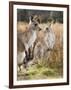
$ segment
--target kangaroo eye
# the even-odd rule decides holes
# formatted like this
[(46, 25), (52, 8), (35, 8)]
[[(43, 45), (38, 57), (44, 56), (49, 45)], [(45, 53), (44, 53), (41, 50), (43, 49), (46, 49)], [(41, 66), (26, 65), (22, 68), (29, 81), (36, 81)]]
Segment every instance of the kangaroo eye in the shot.
[(34, 25), (37, 26), (37, 24)]
[(46, 29), (47, 30), (49, 30), (48, 26)]

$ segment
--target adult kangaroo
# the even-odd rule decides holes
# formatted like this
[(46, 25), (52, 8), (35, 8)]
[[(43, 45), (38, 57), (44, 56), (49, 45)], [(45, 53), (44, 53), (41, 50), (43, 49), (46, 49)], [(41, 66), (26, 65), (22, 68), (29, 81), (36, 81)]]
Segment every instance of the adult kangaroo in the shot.
[(41, 56), (41, 58), (46, 56), (49, 57), (50, 55), (51, 50), (53, 50), (55, 43), (55, 35), (51, 27), (51, 23), (52, 24), (51, 22), (48, 26), (47, 24), (47, 28), (46, 26), (43, 31), (43, 28), (38, 34), (36, 45), (34, 50), (34, 54), (35, 58), (40, 58)]
[[(17, 33), (18, 46), (21, 46), (19, 44), (21, 44), (23, 48), (23, 50), (22, 50), (22, 54), (24, 56), (22, 60), (22, 63), (24, 63), (25, 67), (27, 66), (27, 63), (30, 59), (33, 59), (33, 57), (34, 55), (33, 55), (33, 49), (34, 49), (33, 47), (34, 47), (34, 43), (37, 37), (37, 31), (40, 30), (40, 27), (39, 27), (39, 20), (37, 18), (34, 17), (30, 17), (30, 21), (29, 21), (29, 24), (27, 30), (25, 32), (21, 32), (19, 31)], [(32, 48), (32, 52), (31, 52), (31, 48)], [(20, 62), (20, 58), (18, 62)], [(20, 47), (21, 48), (21, 47)], [(32, 54), (31, 53), (32, 53)]]

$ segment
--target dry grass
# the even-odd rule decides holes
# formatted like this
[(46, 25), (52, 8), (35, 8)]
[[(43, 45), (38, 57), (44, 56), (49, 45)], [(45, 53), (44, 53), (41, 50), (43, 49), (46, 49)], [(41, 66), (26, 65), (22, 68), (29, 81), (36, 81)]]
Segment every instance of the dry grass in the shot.
[(28, 23), (24, 22), (18, 22), (17, 25), (17, 30), (22, 32), (26, 32), (24, 31), (29, 30), (27, 29), (28, 27)]
[[(59, 78), (63, 76), (63, 42), (62, 44), (63, 37), (62, 39), (63, 35), (63, 24), (57, 23), (54, 24), (52, 24), (52, 28), (54, 33), (55, 33), (56, 40), (54, 48), (50, 53), (50, 54), (49, 58), (43, 58), (35, 61), (37, 62), (34, 62), (35, 64), (29, 67), (27, 71), (26, 70), (25, 72), (23, 68), (21, 72), (18, 72), (18, 80), (27, 79), (37, 79), (52, 78)], [(18, 30), (22, 31), (20, 32), (25, 32), (26, 31), (28, 27), (28, 23), (20, 22), (18, 22)], [(40, 26), (43, 30), (44, 32), (45, 27), (49, 26), (46, 24), (40, 24)], [(40, 31), (39, 34), (38, 34), (41, 39), (44, 37), (43, 32)]]

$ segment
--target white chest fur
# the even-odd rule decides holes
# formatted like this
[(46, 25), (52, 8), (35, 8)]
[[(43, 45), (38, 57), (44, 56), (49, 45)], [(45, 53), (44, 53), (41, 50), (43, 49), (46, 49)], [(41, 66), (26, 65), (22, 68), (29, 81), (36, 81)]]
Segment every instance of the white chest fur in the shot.
[(46, 42), (47, 47), (52, 49), (54, 47), (55, 41), (55, 36), (53, 32), (53, 31), (50, 30), (46, 35), (44, 39), (45, 39), (45, 44)]
[(28, 47), (31, 47), (35, 41), (37, 37), (36, 36), (36, 31), (34, 31), (33, 30), (32, 35), (29, 40), (28, 45)]

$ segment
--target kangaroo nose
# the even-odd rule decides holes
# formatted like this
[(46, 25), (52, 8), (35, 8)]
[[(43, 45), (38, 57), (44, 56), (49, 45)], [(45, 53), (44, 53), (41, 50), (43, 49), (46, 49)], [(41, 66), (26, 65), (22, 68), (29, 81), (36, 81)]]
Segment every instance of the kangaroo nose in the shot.
[(49, 31), (49, 28), (47, 26), (46, 30)]
[(43, 29), (39, 28), (39, 32), (40, 31)]

